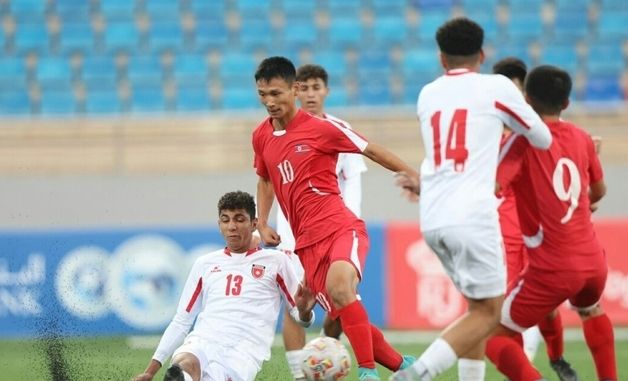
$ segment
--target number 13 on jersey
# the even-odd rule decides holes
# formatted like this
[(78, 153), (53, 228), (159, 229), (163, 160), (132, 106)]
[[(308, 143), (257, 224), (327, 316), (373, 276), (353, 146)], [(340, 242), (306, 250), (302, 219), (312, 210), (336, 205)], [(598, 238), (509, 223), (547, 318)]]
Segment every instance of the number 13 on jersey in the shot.
[[(445, 159), (451, 159), (454, 163), (454, 170), (457, 172), (462, 172), (466, 161), (468, 157), (468, 151), (465, 146), (467, 113), (467, 109), (455, 109), (447, 131), (447, 140), (445, 146)], [(435, 168), (439, 168), (442, 162), (441, 143), (441, 111), (437, 111), (431, 117), (430, 122), (433, 134), (433, 147)]]

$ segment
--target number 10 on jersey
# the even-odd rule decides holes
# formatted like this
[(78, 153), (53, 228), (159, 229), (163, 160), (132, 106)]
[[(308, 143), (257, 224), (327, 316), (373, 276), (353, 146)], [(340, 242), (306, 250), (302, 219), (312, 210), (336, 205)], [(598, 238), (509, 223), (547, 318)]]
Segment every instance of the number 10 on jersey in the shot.
[[(468, 151), (465, 146), (467, 113), (467, 109), (456, 109), (450, 122), (447, 134), (447, 140), (445, 146), (445, 159), (451, 159), (454, 163), (454, 170), (457, 172), (462, 172), (466, 161), (468, 157)], [(433, 147), (435, 168), (440, 167), (442, 161), (441, 152), (441, 135), (440, 131), (441, 119), (441, 111), (437, 111), (432, 116), (430, 120), (433, 134)]]

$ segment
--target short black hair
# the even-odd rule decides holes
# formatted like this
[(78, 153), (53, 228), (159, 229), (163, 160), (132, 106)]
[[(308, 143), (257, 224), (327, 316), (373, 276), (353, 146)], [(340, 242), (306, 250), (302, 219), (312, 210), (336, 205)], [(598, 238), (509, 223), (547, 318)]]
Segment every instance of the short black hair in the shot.
[(555, 115), (559, 114), (567, 104), (572, 87), (572, 81), (570, 76), (566, 71), (554, 66), (548, 65), (542, 65), (535, 68), (528, 73), (525, 83), (525, 92), (531, 105), (537, 113), (544, 115)]
[(472, 20), (465, 17), (458, 17), (448, 21), (438, 28), (436, 34), (436, 38), (439, 48), (444, 54), (452, 56), (469, 56), (474, 55), (480, 52), (483, 44), (484, 32), (481, 26)]
[(523, 83), (527, 74), (527, 67), (525, 63), (520, 59), (516, 57), (507, 57), (498, 61), (494, 64), (492, 68), (494, 73), (503, 75), (511, 79), (517, 79)]
[(296, 76), (296, 80), (300, 82), (304, 82), (310, 79), (315, 79), (320, 78), (324, 83), (326, 87), (328, 84), (328, 74), (326, 70), (322, 66), (313, 64), (306, 64), (301, 66), (297, 69)]
[(255, 80), (256, 82), (260, 80), (269, 81), (275, 78), (279, 78), (285, 80), (288, 84), (292, 84), (295, 80), (296, 74), (295, 66), (288, 58), (280, 56), (272, 56), (264, 59), (259, 65), (255, 73)]
[(225, 194), (221, 197), (218, 203), (218, 211), (219, 217), (223, 210), (235, 210), (242, 209), (246, 211), (250, 216), (251, 220), (255, 218), (256, 214), (256, 208), (255, 201), (252, 195), (246, 192), (242, 191), (233, 191)]

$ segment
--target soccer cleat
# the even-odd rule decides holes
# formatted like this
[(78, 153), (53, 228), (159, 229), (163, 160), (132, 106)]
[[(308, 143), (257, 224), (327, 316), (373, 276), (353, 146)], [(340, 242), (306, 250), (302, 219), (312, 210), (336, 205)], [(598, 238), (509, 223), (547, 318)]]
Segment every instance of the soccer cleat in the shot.
[(381, 379), (378, 374), (377, 370), (372, 368), (367, 368), (359, 367), (358, 370), (359, 377), (359, 381), (381, 381)]
[(399, 368), (400, 371), (409, 367), (416, 361), (416, 357), (415, 357), (411, 355), (404, 355), (402, 356), (403, 360)]
[(579, 379), (576, 372), (569, 363), (565, 361), (563, 357), (561, 357), (555, 361), (550, 361), (550, 365), (556, 373), (561, 381), (578, 381)]
[(411, 366), (403, 369), (396, 372), (391, 375), (388, 381), (418, 381), (423, 379), (423, 376), (418, 374), (415, 368)]
[(179, 365), (175, 364), (173, 364), (166, 370), (163, 381), (184, 381), (184, 377), (183, 372)]

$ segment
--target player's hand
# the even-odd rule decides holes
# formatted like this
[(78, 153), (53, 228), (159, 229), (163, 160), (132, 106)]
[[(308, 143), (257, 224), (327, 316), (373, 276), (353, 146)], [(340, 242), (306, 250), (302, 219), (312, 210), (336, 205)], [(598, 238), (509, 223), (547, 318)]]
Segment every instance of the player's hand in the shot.
[(601, 151), (602, 144), (602, 140), (601, 136), (593, 136), (590, 138), (592, 138), (594, 145), (595, 152), (599, 155)]
[(590, 210), (592, 213), (597, 211), (599, 207), (598, 203), (597, 202), (595, 203), (590, 204)]
[(272, 247), (277, 246), (281, 243), (281, 239), (277, 232), (273, 228), (269, 226), (258, 226), (258, 230), (261, 240), (266, 246), (270, 246)]
[(143, 373), (139, 375), (134, 377), (131, 381), (152, 381), (154, 376), (148, 373)]
[[(314, 307), (316, 303), (316, 299), (313, 293), (310, 288), (303, 284), (299, 284), (299, 287), (295, 296), (295, 303), (302, 317), (308, 317), (310, 312)], [(300, 319), (306, 321), (310, 319), (308, 319)]]
[(420, 188), (420, 184), (418, 174), (414, 175), (410, 175), (405, 172), (397, 172), (395, 175), (395, 185), (399, 186), (402, 190), (402, 195), (412, 202), (416, 202), (419, 200)]

